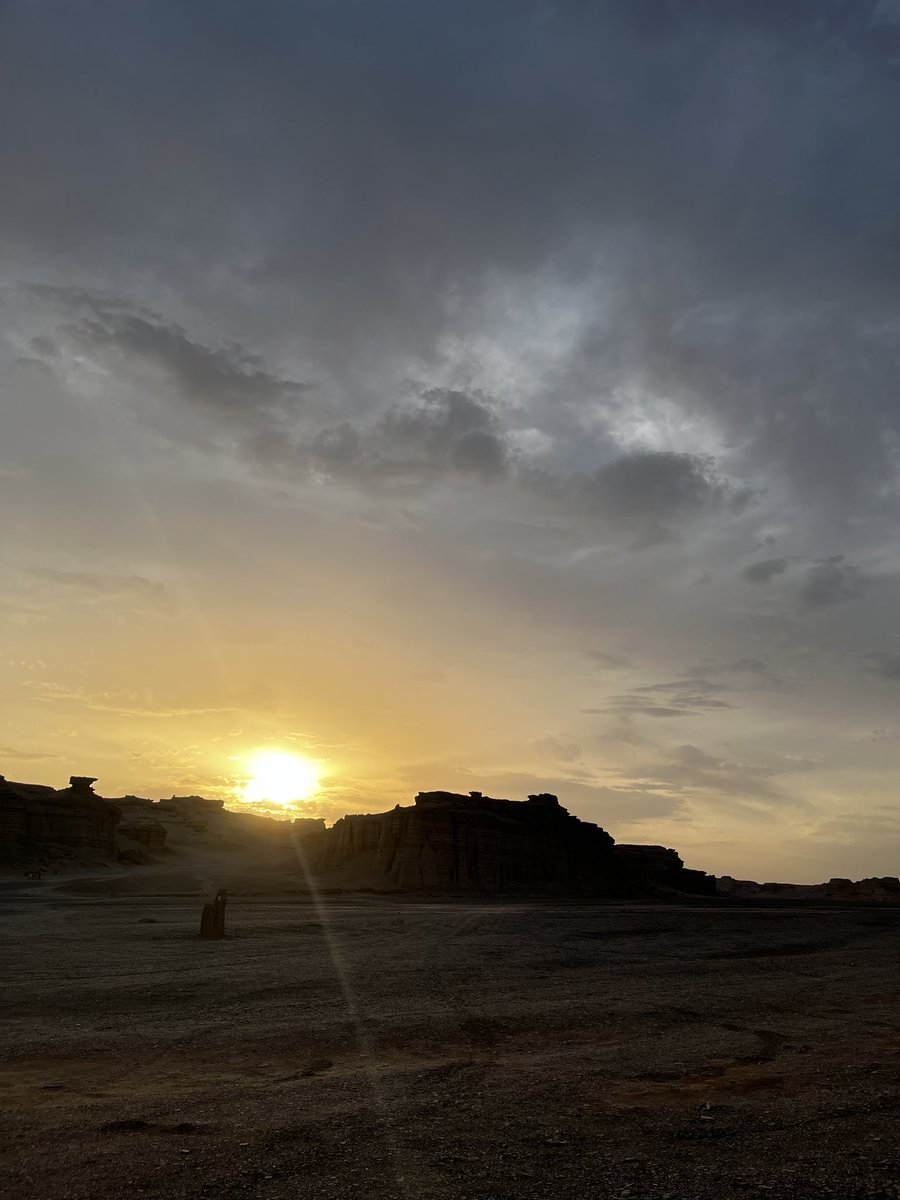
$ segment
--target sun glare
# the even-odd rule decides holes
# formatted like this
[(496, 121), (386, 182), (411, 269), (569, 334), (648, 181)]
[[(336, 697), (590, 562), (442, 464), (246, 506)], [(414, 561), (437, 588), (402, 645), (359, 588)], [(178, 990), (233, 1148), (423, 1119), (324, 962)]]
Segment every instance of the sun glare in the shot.
[(285, 806), (296, 800), (310, 799), (318, 789), (320, 772), (316, 765), (309, 760), (286, 751), (261, 751), (251, 756), (249, 776), (241, 791), (243, 801), (254, 803), (266, 802)]

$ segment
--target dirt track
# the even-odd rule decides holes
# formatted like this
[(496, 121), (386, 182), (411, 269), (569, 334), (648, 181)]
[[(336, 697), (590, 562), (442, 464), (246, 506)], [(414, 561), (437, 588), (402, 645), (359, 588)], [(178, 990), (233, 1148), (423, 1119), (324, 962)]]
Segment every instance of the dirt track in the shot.
[(22, 1200), (152, 1197), (450, 1200), (742, 1197), (900, 1197), (900, 910), (809, 910), (519, 904), (439, 904), (330, 899), (324, 912), (308, 902), (231, 901), (225, 942), (199, 941), (197, 899), (62, 900), (5, 895), (0, 906), (4, 974), (0, 1077), (3, 1087), (3, 1192)]

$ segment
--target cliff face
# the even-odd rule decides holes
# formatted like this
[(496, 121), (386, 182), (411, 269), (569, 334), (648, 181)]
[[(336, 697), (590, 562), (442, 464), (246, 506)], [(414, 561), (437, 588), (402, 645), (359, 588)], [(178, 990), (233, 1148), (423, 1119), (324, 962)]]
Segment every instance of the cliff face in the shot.
[[(634, 854), (619, 856), (612, 837), (600, 827), (572, 817), (552, 794), (535, 795), (522, 802), (489, 798), (473, 792), (468, 796), (445, 792), (428, 792), (417, 795), (414, 807), (399, 807), (387, 813), (343, 817), (327, 832), (317, 859), (318, 873), (325, 882), (402, 891), (439, 891), (492, 893), (615, 894), (678, 887), (681, 882), (696, 885), (695, 872), (685, 872), (677, 853), (660, 848), (630, 847)], [(708, 890), (690, 886), (682, 890)]]
[(115, 833), (121, 814), (119, 809), (93, 793), (93, 778), (72, 776), (69, 787), (58, 791), (52, 788), (16, 783), (0, 778), (0, 860), (10, 863), (22, 863), (37, 860), (54, 847), (66, 849), (86, 858), (112, 860), (115, 854)]
[(675, 850), (654, 845), (617, 844), (613, 849), (627, 885), (629, 881), (639, 890), (655, 890), (661, 893), (672, 891), (713, 896), (717, 894), (716, 878), (703, 872), (685, 868), (682, 860)]
[(321, 888), (366, 889), (386, 892), (612, 896), (662, 896), (675, 892), (714, 893), (715, 881), (701, 872), (686, 871), (676, 851), (657, 846), (616, 846), (607, 831), (570, 815), (553, 794), (539, 794), (517, 801), (439, 791), (418, 793), (413, 805), (383, 813), (342, 817), (328, 830), (321, 819), (274, 821), (246, 812), (227, 812), (222, 801), (189, 796), (153, 801), (129, 795), (110, 802), (94, 794), (90, 777), (73, 777), (65, 790), (7, 782), (0, 777), (0, 863), (37, 866), (59, 857), (143, 865), (170, 849), (178, 856), (201, 850), (257, 855), (257, 871), (309, 871)]

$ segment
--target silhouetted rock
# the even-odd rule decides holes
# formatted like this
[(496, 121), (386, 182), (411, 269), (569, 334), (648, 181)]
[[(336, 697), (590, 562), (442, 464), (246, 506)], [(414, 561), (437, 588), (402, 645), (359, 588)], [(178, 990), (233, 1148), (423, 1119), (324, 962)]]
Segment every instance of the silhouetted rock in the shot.
[[(659, 848), (630, 847), (632, 854), (618, 855), (611, 836), (596, 825), (571, 816), (552, 793), (533, 794), (525, 801), (494, 799), (472, 791), (468, 796), (440, 791), (418, 793), (413, 807), (395, 807), (391, 812), (343, 817), (328, 831), (316, 862), (322, 878), (349, 887), (373, 887), (381, 890), (606, 895), (653, 892), (659, 889), (714, 890), (714, 881), (698, 872), (685, 872), (677, 853)], [(709, 882), (701, 888), (696, 877)]]
[(119, 838), (127, 838), (145, 847), (152, 854), (158, 854), (166, 848), (167, 832), (166, 826), (160, 822), (150, 820), (142, 821), (129, 820), (121, 823), (118, 829)]
[(716, 895), (716, 878), (701, 871), (686, 869), (682, 860), (675, 850), (656, 845), (628, 844), (617, 844), (614, 848), (614, 854), (623, 871), (624, 879), (643, 891), (673, 892), (703, 895)]
[(826, 898), (838, 900), (883, 901), (900, 902), (900, 880), (895, 877), (874, 877), (855, 881), (835, 877), (815, 890)]
[(115, 833), (121, 814), (119, 809), (95, 794), (92, 788), (95, 778), (83, 776), (71, 776), (69, 788), (58, 790), (47, 787), (11, 782), (0, 776), (0, 861), (19, 863), (45, 858), (63, 849), (83, 858), (109, 860), (115, 856)]
[(173, 796), (167, 799), (160, 799), (154, 807), (162, 818), (179, 821), (196, 832), (206, 832), (210, 821), (224, 810), (224, 800), (206, 798), (194, 795), (186, 796)]

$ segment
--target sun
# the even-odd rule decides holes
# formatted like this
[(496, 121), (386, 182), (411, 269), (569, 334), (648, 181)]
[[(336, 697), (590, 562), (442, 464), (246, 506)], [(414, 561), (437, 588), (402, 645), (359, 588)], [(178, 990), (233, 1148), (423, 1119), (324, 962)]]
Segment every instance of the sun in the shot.
[(252, 803), (266, 802), (286, 806), (296, 800), (307, 800), (317, 793), (321, 772), (312, 761), (287, 751), (267, 750), (255, 753), (249, 760), (249, 777), (241, 790), (242, 800)]

